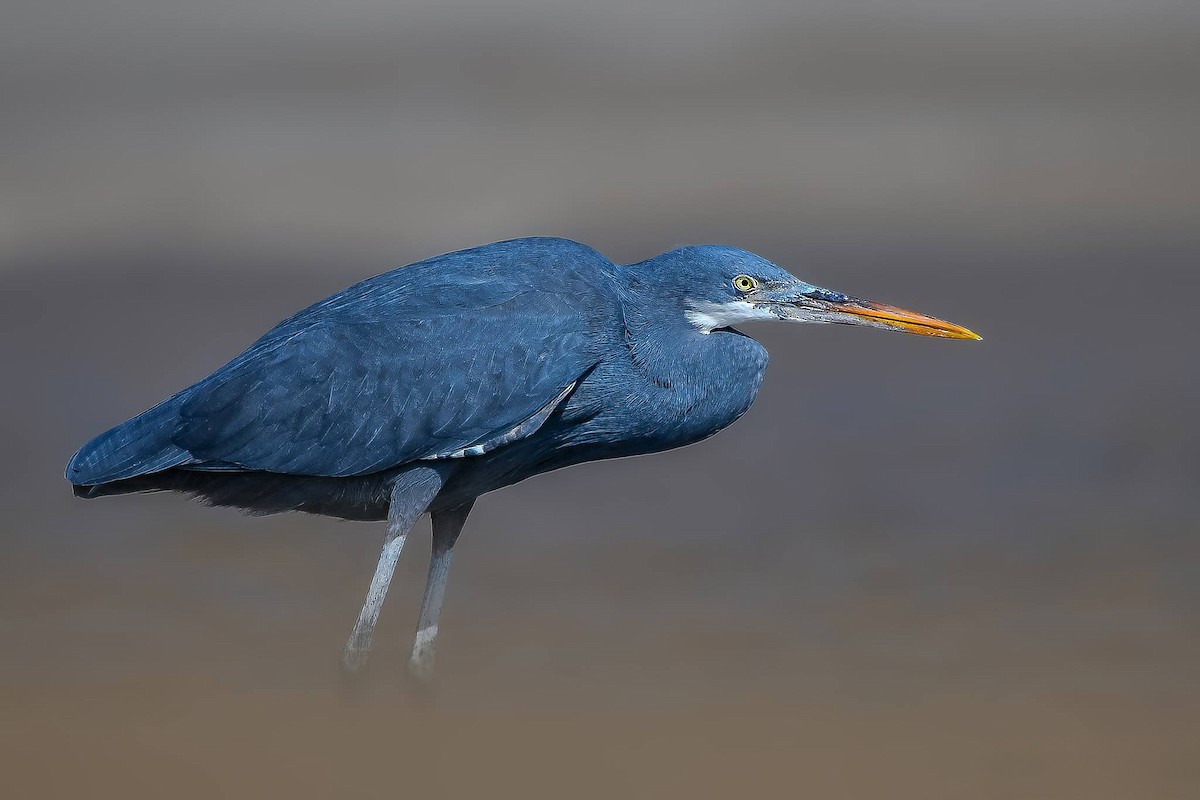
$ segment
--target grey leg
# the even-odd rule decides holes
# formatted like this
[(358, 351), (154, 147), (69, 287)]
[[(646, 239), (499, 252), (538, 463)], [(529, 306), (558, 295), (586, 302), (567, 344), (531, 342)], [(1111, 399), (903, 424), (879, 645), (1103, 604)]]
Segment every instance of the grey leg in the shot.
[(432, 517), (433, 534), (432, 553), (417, 631), (409, 664), (410, 672), (420, 680), (429, 680), (433, 673), (435, 648), (439, 618), (452, 559), (453, 547), (464, 525), (473, 504), (473, 500), (455, 508), (434, 513)]
[(388, 519), (386, 537), (366, 599), (343, 652), (342, 664), (347, 673), (356, 673), (365, 666), (370, 649), (373, 631), (408, 533), (439, 491), (444, 481), (442, 473), (432, 468), (419, 467), (400, 477), (393, 487)]

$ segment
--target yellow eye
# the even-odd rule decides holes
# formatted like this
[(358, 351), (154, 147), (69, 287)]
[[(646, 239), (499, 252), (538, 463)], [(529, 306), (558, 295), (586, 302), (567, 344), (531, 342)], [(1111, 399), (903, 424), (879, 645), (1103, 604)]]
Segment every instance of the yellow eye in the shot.
[(734, 287), (740, 292), (749, 292), (757, 288), (758, 282), (752, 277), (745, 275), (738, 275), (733, 280)]

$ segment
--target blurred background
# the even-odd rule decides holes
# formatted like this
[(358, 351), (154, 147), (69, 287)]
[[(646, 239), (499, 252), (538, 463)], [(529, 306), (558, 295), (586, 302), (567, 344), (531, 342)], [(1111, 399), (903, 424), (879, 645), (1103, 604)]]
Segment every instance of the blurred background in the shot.
[[(1182, 0), (697, 2), (521, 3), (7, 1), (0, 30), (0, 404), (0, 638), (0, 793), (7, 797), (472, 797), (653, 797), (1186, 798), (1200, 787), (1200, 432), (1200, 376), (1192, 343), (1200, 250), (1200, 5)], [(415, 694), (402, 679), (426, 565), (427, 522), (411, 540), (381, 620), (371, 681), (352, 693), (339, 684), (336, 661), (374, 567), (383, 528), (293, 515), (253, 520), (163, 495), (77, 502), (60, 473), (79, 444), (218, 367), (283, 316), (360, 278), (443, 251), (529, 234), (576, 237), (619, 261), (639, 261), (682, 242), (745, 246), (820, 285), (946, 317), (983, 333), (977, 345), (822, 326), (751, 326), (773, 357), (757, 406), (731, 430), (682, 452), (568, 469), (484, 498), (461, 543), (443, 617), (438, 686)]]

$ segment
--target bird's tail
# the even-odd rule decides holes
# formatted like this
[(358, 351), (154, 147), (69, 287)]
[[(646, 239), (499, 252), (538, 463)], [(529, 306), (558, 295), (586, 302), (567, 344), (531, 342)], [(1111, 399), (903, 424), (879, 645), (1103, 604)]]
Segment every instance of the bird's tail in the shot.
[(101, 489), (102, 485), (164, 470), (192, 461), (191, 455), (172, 442), (178, 423), (178, 412), (181, 398), (177, 395), (92, 439), (75, 454), (67, 465), (65, 476), (76, 488), (76, 495), (83, 497), (96, 497), (108, 493)]

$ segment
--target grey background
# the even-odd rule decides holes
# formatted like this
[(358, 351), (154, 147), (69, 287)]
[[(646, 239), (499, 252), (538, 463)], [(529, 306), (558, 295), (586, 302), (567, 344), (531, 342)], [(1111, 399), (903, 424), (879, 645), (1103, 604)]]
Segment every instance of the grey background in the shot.
[[(8, 2), (0, 26), (0, 343), (4, 367), (0, 555), (0, 783), (5, 795), (129, 797), (467, 795), (574, 797), (806, 794), (822, 797), (1190, 797), (1200, 781), (1196, 676), (1200, 661), (1198, 372), (1191, 342), (1200, 250), (1200, 10), (1189, 2), (547, 3), (519, 4)], [(461, 543), (443, 620), (438, 688), (415, 694), (401, 676), (423, 580), (426, 527), (411, 542), (381, 622), (371, 684), (353, 693), (338, 684), (335, 658), (361, 601), (383, 532), (378, 527), (293, 516), (251, 520), (162, 495), (75, 502), (60, 474), (75, 446), (222, 364), (282, 316), (355, 280), (439, 252), (526, 234), (573, 236), (627, 262), (688, 242), (743, 245), (820, 285), (946, 317), (981, 332), (983, 343), (946, 342), (842, 328), (751, 326), (773, 357), (757, 406), (731, 430), (685, 451), (566, 470), (482, 499)]]

